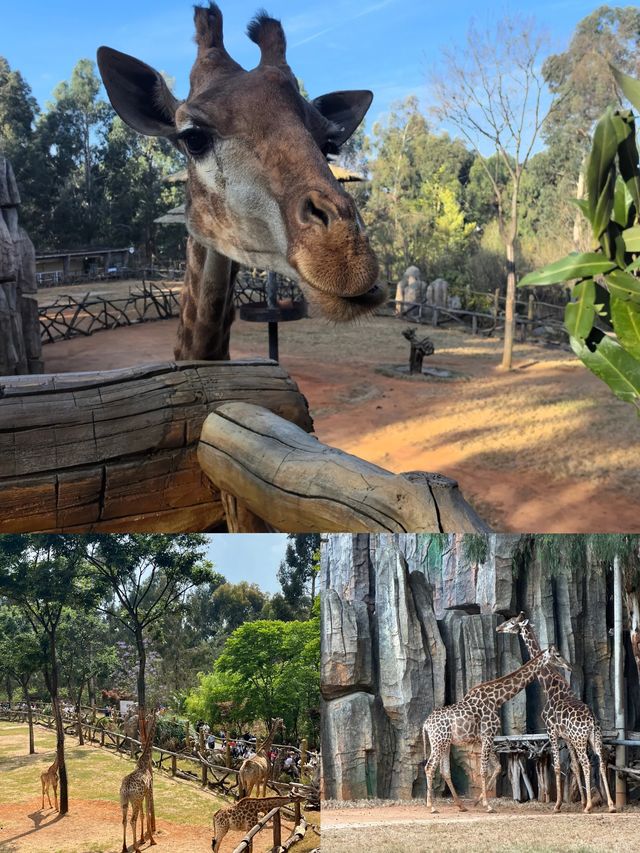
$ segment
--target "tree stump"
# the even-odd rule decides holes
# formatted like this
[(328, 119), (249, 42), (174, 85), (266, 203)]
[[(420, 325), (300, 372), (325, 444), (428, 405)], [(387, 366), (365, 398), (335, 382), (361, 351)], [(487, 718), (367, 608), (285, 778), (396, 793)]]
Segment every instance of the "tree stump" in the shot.
[(410, 342), (410, 353), (409, 370), (410, 374), (418, 373), (422, 373), (424, 357), (434, 354), (434, 346), (431, 340), (427, 336), (421, 339), (417, 339), (415, 329), (409, 327), (402, 332), (403, 336)]
[(0, 375), (15, 375), (42, 372), (43, 368), (37, 298), (37, 289), (35, 267), (35, 250), (26, 232), (19, 225), (17, 208), (21, 201), (11, 165), (4, 157), (0, 156)]

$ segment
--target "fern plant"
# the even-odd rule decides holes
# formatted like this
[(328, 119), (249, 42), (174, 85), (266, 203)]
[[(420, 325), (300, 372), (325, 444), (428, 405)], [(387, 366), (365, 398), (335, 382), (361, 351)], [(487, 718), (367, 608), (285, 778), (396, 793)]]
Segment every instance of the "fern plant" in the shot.
[[(595, 244), (594, 252), (572, 254), (524, 277), (518, 286), (545, 285), (573, 282), (572, 297), (565, 309), (564, 322), (573, 350), (588, 368), (608, 385), (616, 396), (640, 408), (640, 167), (636, 135), (636, 119), (631, 110), (616, 110), (609, 108), (597, 123), (586, 170), (587, 199), (574, 200), (590, 224)], [(640, 82), (612, 68), (617, 83), (634, 108), (640, 112)]]

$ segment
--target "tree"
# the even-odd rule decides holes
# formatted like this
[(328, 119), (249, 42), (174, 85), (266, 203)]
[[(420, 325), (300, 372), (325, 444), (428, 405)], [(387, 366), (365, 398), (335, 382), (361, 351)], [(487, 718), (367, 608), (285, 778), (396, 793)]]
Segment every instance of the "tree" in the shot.
[(216, 588), (211, 598), (210, 617), (218, 627), (218, 631), (228, 635), (245, 622), (254, 620), (260, 617), (266, 602), (266, 596), (258, 586), (244, 581), (235, 584), (226, 582)]
[(29, 754), (35, 754), (33, 723), (29, 685), (33, 676), (42, 670), (44, 662), (42, 650), (26, 619), (17, 607), (5, 606), (0, 608), (0, 671), (17, 682), (21, 687), (23, 699), (26, 705), (29, 734)]
[(64, 730), (59, 698), (58, 632), (64, 609), (69, 606), (90, 607), (96, 604), (97, 591), (87, 581), (83, 568), (84, 549), (78, 536), (68, 535), (33, 534), (8, 534), (0, 538), (0, 593), (19, 607), (38, 640), (44, 660), (43, 672), (56, 723), (57, 754), (60, 785), (60, 815), (68, 813), (68, 784), (64, 748)]
[(64, 609), (59, 627), (59, 654), (61, 681), (66, 685), (69, 697), (75, 704), (78, 723), (78, 736), (80, 745), (84, 744), (81, 721), (82, 717), (81, 708), (84, 690), (89, 688), (92, 679), (111, 676), (116, 666), (116, 650), (111, 641), (111, 633), (106, 622), (95, 613), (90, 613), (80, 610)]
[[(585, 194), (585, 163), (595, 123), (607, 108), (617, 104), (616, 86), (610, 65), (636, 77), (640, 72), (640, 10), (635, 6), (617, 7), (601, 6), (579, 22), (568, 47), (564, 52), (548, 56), (542, 67), (542, 73), (555, 100), (562, 108), (552, 111), (544, 130), (544, 137), (551, 155), (563, 177), (560, 192), (563, 196), (576, 195), (581, 200)], [(579, 213), (574, 206), (572, 212), (574, 249), (586, 249), (586, 241)]]
[(195, 720), (194, 713), (213, 722), (220, 719), (220, 702), (231, 701), (237, 722), (250, 722), (260, 718), (268, 728), (271, 718), (282, 716), (288, 735), (299, 735), (307, 726), (305, 733), (317, 740), (317, 720), (312, 717), (319, 704), (319, 681), (320, 647), (319, 620), (317, 616), (306, 622), (285, 622), (260, 620), (242, 625), (227, 639), (222, 653), (215, 663), (211, 674), (201, 675), (199, 687), (192, 691), (187, 700), (187, 709)]
[(284, 600), (299, 612), (305, 610), (308, 614), (313, 604), (316, 594), (316, 582), (319, 570), (320, 534), (289, 534), (285, 557), (278, 568), (277, 577), (282, 589)]
[[(519, 234), (519, 204), (523, 175), (546, 116), (542, 106), (544, 86), (538, 70), (542, 40), (532, 22), (506, 18), (499, 22), (494, 31), (483, 33), (473, 26), (468, 31), (465, 48), (445, 52), (444, 70), (433, 77), (435, 101), (434, 112), (441, 121), (453, 124), (478, 155), (494, 194), (498, 223), (507, 261), (505, 328), (502, 369), (511, 369), (515, 322), (516, 271), (516, 244)], [(481, 153), (488, 144), (509, 178), (505, 186)]]
[(138, 708), (142, 722), (147, 706), (145, 672), (147, 659), (146, 638), (149, 629), (156, 624), (173, 608), (179, 607), (186, 594), (195, 587), (212, 580), (211, 565), (203, 559), (204, 536), (196, 534), (165, 535), (153, 534), (111, 534), (86, 538), (86, 558), (98, 580), (108, 592), (110, 598), (99, 607), (102, 611), (118, 621), (131, 635), (135, 643), (138, 659), (137, 688)]

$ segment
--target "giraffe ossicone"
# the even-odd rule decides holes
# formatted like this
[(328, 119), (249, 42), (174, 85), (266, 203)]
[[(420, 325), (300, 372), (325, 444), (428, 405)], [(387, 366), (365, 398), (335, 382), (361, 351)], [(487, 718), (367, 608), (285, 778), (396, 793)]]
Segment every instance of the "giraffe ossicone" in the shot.
[(167, 138), (186, 155), (188, 164), (186, 217), (188, 233), (187, 262), (176, 358), (223, 359), (229, 357), (229, 332), (233, 317), (232, 287), (239, 263), (271, 270), (299, 280), (311, 304), (333, 320), (348, 320), (370, 311), (387, 298), (383, 288), (377, 285), (378, 265), (353, 199), (333, 177), (326, 158), (336, 153), (362, 122), (373, 97), (369, 90), (331, 92), (309, 101), (303, 98), (286, 58), (286, 40), (281, 24), (261, 11), (248, 26), (247, 35), (260, 48), (260, 63), (248, 72), (230, 57), (223, 43), (222, 15), (216, 3), (195, 9), (197, 56), (191, 72), (189, 96), (181, 102), (173, 95), (159, 72), (137, 59), (105, 46), (98, 50), (98, 64), (110, 101), (123, 121), (142, 134)]

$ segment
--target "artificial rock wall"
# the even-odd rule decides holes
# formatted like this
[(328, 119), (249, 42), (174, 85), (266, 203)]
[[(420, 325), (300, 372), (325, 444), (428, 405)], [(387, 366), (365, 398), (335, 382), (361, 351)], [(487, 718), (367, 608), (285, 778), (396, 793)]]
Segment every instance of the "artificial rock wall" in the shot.
[[(521, 577), (514, 574), (513, 557), (520, 536), (491, 535), (486, 559), (479, 563), (464, 557), (461, 536), (435, 537), (425, 534), (335, 534), (323, 540), (321, 570), (322, 630), (323, 759), (324, 795), (327, 799), (402, 798), (424, 795), (422, 723), (434, 707), (459, 701), (473, 685), (512, 672), (528, 658), (518, 636), (496, 634), (496, 627), (503, 617), (525, 609), (535, 625), (543, 647), (554, 642), (572, 665), (571, 684), (576, 693), (591, 706), (605, 728), (613, 728), (612, 641), (608, 633), (611, 611), (606, 575), (597, 567), (580, 566), (555, 575), (544, 569), (534, 553)], [(503, 734), (545, 731), (539, 715), (544, 698), (536, 681), (502, 708)], [(634, 668), (629, 668), (628, 727), (640, 727), (640, 695)]]

